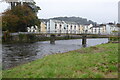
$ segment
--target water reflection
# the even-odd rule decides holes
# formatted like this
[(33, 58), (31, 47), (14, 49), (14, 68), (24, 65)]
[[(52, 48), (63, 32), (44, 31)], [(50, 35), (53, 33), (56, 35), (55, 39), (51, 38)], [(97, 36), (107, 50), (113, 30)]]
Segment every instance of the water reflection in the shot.
[[(82, 44), (82, 40), (80, 39), (76, 39), (74, 40), (60, 40), (55, 42), (55, 45), (50, 44), (50, 42), (48, 41), (41, 42), (31, 43), (23, 43), (7, 44), (3, 45), (2, 56), (3, 54), (3, 69), (7, 69), (21, 64), (25, 63), (41, 58), (46, 55), (56, 53), (61, 53), (70, 51), (78, 49), (82, 47), (83, 47)], [(87, 45), (83, 46), (85, 47), (92, 46), (99, 44), (106, 43), (108, 42), (108, 39), (87, 39)]]

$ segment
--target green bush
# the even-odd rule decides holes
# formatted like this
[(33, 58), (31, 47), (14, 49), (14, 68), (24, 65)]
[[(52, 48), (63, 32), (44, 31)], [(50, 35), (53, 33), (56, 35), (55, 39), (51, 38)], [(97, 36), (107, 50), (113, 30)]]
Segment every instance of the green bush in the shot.
[(27, 34), (28, 41), (33, 42), (37, 40), (37, 39), (36, 35), (32, 34)]
[(37, 37), (33, 34), (19, 34), (19, 41), (22, 42), (33, 42), (37, 40)]
[(26, 35), (24, 34), (19, 34), (19, 41), (21, 42), (25, 41)]
[(110, 37), (109, 40), (112, 41), (119, 41), (120, 39), (120, 37)]

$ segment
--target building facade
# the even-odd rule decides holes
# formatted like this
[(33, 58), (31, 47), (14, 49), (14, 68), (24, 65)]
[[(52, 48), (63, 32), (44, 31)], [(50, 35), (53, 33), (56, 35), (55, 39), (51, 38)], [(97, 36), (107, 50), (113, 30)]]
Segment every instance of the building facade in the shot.
[(114, 24), (100, 24), (95, 26), (91, 24), (82, 25), (74, 22), (63, 21), (59, 20), (51, 20), (53, 19), (49, 20), (48, 22), (43, 22), (41, 25), (41, 32), (52, 33), (56, 33), (60, 34), (58, 33), (73, 34), (80, 34), (84, 33), (93, 34), (111, 34), (115, 32), (119, 31), (119, 27), (113, 23)]
[(94, 26), (90, 28), (90, 32), (93, 34), (106, 34), (106, 26)]
[(46, 22), (41, 22), (40, 27), (40, 32), (42, 33), (46, 33), (47, 31), (47, 27), (45, 23)]
[(120, 28), (115, 24), (107, 24), (106, 27), (106, 33), (109, 34), (115, 34), (115, 31), (116, 33), (119, 32)]
[(47, 33), (70, 33), (68, 34), (72, 33), (70, 34), (76, 34), (85, 33), (86, 30), (90, 32), (89, 29), (94, 25), (91, 24), (87, 25), (83, 25), (73, 22), (64, 21), (58, 20), (51, 20), (45, 23), (47, 27), (47, 31), (46, 29)]
[(37, 33), (40, 32), (40, 28), (39, 30), (38, 26), (34, 25), (36, 26), (27, 27), (27, 32), (33, 32)]

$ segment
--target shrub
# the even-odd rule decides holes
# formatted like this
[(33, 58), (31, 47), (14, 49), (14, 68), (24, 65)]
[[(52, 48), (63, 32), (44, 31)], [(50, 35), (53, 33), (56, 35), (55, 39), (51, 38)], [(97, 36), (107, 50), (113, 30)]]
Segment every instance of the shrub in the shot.
[(110, 37), (110, 39), (109, 37), (110, 41), (119, 41), (120, 39), (120, 37)]
[(33, 34), (19, 34), (19, 41), (22, 42), (33, 42), (37, 40), (37, 37)]

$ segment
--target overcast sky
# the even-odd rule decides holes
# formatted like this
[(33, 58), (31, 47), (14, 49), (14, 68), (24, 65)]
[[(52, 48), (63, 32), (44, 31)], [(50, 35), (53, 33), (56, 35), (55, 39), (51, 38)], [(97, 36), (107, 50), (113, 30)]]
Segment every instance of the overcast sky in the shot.
[[(69, 17), (73, 16), (87, 18), (88, 20), (92, 20), (96, 22), (101, 23), (114, 22), (114, 21), (118, 22), (118, 1), (120, 0), (35, 0), (35, 2), (36, 2), (38, 6), (40, 6), (41, 9), (38, 14), (39, 18), (44, 18), (61, 17), (67, 16)], [(0, 2), (0, 12), (3, 12), (8, 6), (8, 4), (2, 2), (1, 4)]]

